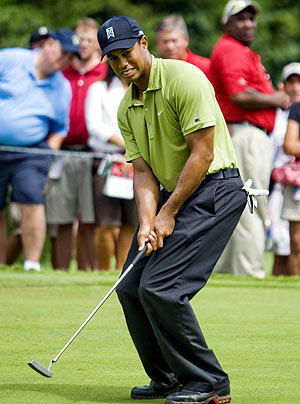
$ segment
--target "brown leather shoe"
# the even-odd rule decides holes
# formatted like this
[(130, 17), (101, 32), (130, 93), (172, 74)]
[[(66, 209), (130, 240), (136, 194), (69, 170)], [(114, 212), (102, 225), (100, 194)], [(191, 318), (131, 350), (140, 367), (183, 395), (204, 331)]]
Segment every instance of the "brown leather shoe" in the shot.
[(219, 392), (200, 392), (184, 389), (182, 391), (173, 393), (168, 395), (166, 399), (165, 404), (221, 404), (230, 403), (231, 399), (229, 387), (223, 389)]

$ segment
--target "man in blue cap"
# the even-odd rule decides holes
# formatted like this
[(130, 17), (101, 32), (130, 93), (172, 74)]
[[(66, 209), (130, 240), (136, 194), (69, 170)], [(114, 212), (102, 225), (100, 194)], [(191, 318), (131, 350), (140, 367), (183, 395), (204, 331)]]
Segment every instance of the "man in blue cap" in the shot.
[(49, 38), (54, 36), (55, 32), (46, 26), (42, 26), (33, 31), (33, 32), (30, 37), (28, 45), (29, 49), (34, 49), (43, 48), (45, 41)]
[[(4, 210), (9, 186), (11, 186), (11, 200), (17, 203), (21, 210), (22, 217), (21, 222), (23, 247), (25, 256), (24, 269), (40, 270), (39, 259), (43, 248), (46, 231), (46, 225), (44, 205), (44, 189), (50, 164), (52, 159), (50, 155), (39, 154), (39, 149), (59, 149), (62, 142), (68, 131), (69, 111), (71, 96), (71, 89), (68, 82), (59, 70), (65, 69), (71, 62), (74, 55), (79, 55), (80, 38), (71, 30), (67, 28), (61, 28), (51, 37), (47, 38), (42, 49), (32, 50), (18, 48), (0, 49), (0, 99), (1, 103), (0, 118), (0, 263), (5, 264), (6, 260), (6, 247), (7, 243)], [(7, 146), (17, 147), (21, 146), (34, 149), (35, 153), (19, 153), (4, 151)]]
[(231, 401), (229, 379), (212, 350), (208, 348), (189, 301), (204, 287), (216, 263), (231, 235), (246, 204), (246, 196), (236, 163), (236, 158), (226, 124), (215, 98), (212, 86), (202, 71), (190, 64), (177, 60), (156, 59), (149, 53), (147, 39), (138, 23), (130, 17), (114, 17), (103, 23), (98, 32), (98, 39), (102, 52), (117, 75), (131, 84), (119, 106), (118, 117), (119, 125), (126, 144), (126, 160), (133, 163), (134, 171), (134, 187), (140, 224), (131, 246), (124, 268), (128, 266), (137, 252), (147, 244), (147, 251), (145, 256), (118, 286), (117, 293), (123, 308), (130, 333), (146, 372), (151, 380), (150, 385), (132, 388), (131, 397), (135, 399), (149, 399), (166, 398), (166, 404), (197, 403), (227, 403)]

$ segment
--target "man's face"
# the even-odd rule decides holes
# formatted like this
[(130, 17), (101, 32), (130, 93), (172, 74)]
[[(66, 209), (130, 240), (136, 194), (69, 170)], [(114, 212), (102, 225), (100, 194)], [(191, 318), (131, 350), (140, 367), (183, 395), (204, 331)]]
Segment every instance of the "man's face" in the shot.
[(156, 46), (161, 56), (166, 59), (174, 59), (185, 60), (186, 56), (186, 49), (188, 48), (189, 40), (188, 36), (183, 35), (180, 30), (175, 30), (171, 31), (162, 31), (157, 33), (156, 38)]
[(247, 46), (250, 46), (254, 38), (257, 26), (256, 22), (255, 15), (251, 9), (245, 10), (237, 14), (230, 17), (226, 25), (226, 29), (229, 35), (243, 44)]
[(288, 77), (288, 78), (284, 83), (284, 90), (290, 97), (292, 102), (300, 102), (300, 76), (296, 74), (293, 74)]
[(42, 38), (38, 40), (33, 43), (32, 44), (30, 48), (30, 49), (34, 50), (35, 49), (39, 49), (43, 48), (45, 43), (47, 39), (48, 38)]
[(64, 51), (59, 41), (49, 38), (44, 45), (43, 52), (45, 56), (46, 62), (46, 68), (49, 73), (53, 73), (59, 70), (63, 70), (69, 66), (74, 56), (73, 52)]
[(98, 53), (99, 47), (97, 39), (97, 30), (89, 27), (82, 26), (78, 26), (75, 31), (75, 32), (81, 39), (80, 48), (80, 52), (81, 60), (86, 61), (84, 60), (88, 60), (94, 56), (97, 51)]
[(114, 71), (117, 76), (122, 79), (126, 81), (127, 83), (136, 82), (138, 83), (141, 80), (148, 79), (149, 72), (148, 59), (148, 46), (147, 39), (144, 35), (140, 41), (135, 43), (134, 47), (127, 49), (119, 49), (108, 52), (107, 57), (109, 63), (111, 67)]

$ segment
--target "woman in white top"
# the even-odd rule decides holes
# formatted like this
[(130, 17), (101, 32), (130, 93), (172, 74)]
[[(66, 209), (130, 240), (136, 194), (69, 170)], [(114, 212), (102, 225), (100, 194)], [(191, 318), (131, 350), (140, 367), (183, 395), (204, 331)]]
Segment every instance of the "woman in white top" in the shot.
[(119, 104), (124, 95), (127, 88), (127, 84), (119, 79), (114, 73), (108, 65), (106, 80), (95, 82), (89, 88), (86, 99), (85, 106), (85, 114), (86, 124), (89, 134), (88, 144), (94, 152), (105, 153), (107, 157), (95, 159), (93, 169), (93, 184), (96, 224), (97, 228), (96, 233), (96, 243), (98, 251), (99, 267), (106, 270), (110, 268), (112, 254), (116, 256), (116, 269), (121, 270), (125, 261), (127, 254), (133, 235), (138, 223), (137, 211), (134, 199), (126, 199), (115, 197), (114, 198), (104, 195), (103, 191), (105, 183), (105, 176), (103, 171), (112, 164), (107, 164), (111, 159), (111, 155), (122, 160), (122, 170), (125, 174), (131, 169), (131, 164), (127, 164), (124, 159), (125, 145), (118, 126), (117, 115)]

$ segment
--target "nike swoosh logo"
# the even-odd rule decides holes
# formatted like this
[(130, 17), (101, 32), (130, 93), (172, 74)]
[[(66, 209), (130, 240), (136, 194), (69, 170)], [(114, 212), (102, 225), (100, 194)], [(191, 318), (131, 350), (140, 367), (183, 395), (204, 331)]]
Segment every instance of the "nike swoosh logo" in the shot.
[(164, 110), (164, 108), (162, 111), (158, 112), (158, 116), (162, 115), (161, 114)]

